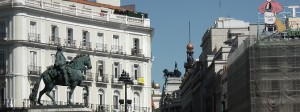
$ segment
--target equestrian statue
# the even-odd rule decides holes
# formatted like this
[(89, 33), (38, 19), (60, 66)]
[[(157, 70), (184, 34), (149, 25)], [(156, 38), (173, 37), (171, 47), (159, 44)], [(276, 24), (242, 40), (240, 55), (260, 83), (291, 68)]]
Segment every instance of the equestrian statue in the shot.
[(56, 105), (54, 99), (50, 94), (51, 90), (57, 85), (65, 86), (69, 86), (70, 88), (69, 97), (67, 102), (68, 106), (73, 104), (70, 99), (76, 86), (83, 86), (88, 91), (85, 95), (86, 98), (89, 94), (87, 85), (82, 85), (81, 83), (84, 78), (82, 72), (86, 70), (87, 69), (92, 69), (91, 62), (89, 55), (85, 55), (81, 54), (76, 56), (71, 62), (67, 62), (65, 57), (63, 54), (61, 45), (57, 47), (57, 52), (55, 56), (56, 58), (54, 66), (49, 67), (41, 74), (39, 79), (35, 84), (29, 97), (31, 103), (34, 105), (36, 104), (36, 98), (39, 86), (42, 79), (45, 85), (44, 90), (40, 91), (37, 103), (41, 105), (43, 104), (40, 101), (43, 94), (46, 93), (47, 96), (50, 97), (54, 105)]

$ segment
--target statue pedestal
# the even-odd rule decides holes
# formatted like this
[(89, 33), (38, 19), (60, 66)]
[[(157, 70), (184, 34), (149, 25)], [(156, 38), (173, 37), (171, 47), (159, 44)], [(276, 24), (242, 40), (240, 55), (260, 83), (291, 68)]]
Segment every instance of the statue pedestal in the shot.
[(83, 107), (80, 105), (51, 105), (47, 106), (35, 106), (28, 109), (28, 112), (92, 112), (92, 109), (91, 108), (87, 108)]

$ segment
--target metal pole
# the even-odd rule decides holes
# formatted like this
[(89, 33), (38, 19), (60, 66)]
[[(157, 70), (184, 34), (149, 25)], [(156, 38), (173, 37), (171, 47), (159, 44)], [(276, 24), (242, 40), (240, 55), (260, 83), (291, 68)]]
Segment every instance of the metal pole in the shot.
[(129, 112), (127, 110), (127, 84), (125, 80), (125, 112)]

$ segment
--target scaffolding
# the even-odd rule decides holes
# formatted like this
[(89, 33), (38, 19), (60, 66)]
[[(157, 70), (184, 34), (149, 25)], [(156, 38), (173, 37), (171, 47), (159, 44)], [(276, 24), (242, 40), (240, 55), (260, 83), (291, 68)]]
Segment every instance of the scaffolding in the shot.
[(256, 41), (255, 38), (247, 38), (244, 42), (236, 51), (231, 54), (228, 60), (228, 72), (227, 76), (228, 80), (228, 107), (231, 112), (300, 112), (300, 40), (293, 39), (289, 40), (287, 39), (274, 41), (270, 40), (262, 40)]

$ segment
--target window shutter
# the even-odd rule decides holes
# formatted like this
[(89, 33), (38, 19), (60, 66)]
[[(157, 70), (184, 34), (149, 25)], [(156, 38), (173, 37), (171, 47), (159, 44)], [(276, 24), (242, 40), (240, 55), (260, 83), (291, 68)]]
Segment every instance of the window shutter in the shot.
[(57, 33), (59, 33), (58, 28), (59, 27), (55, 26), (55, 38), (59, 38), (59, 34)]
[(120, 62), (119, 64), (118, 76), (119, 78), (122, 71), (123, 71), (122, 68), (122, 64)]

